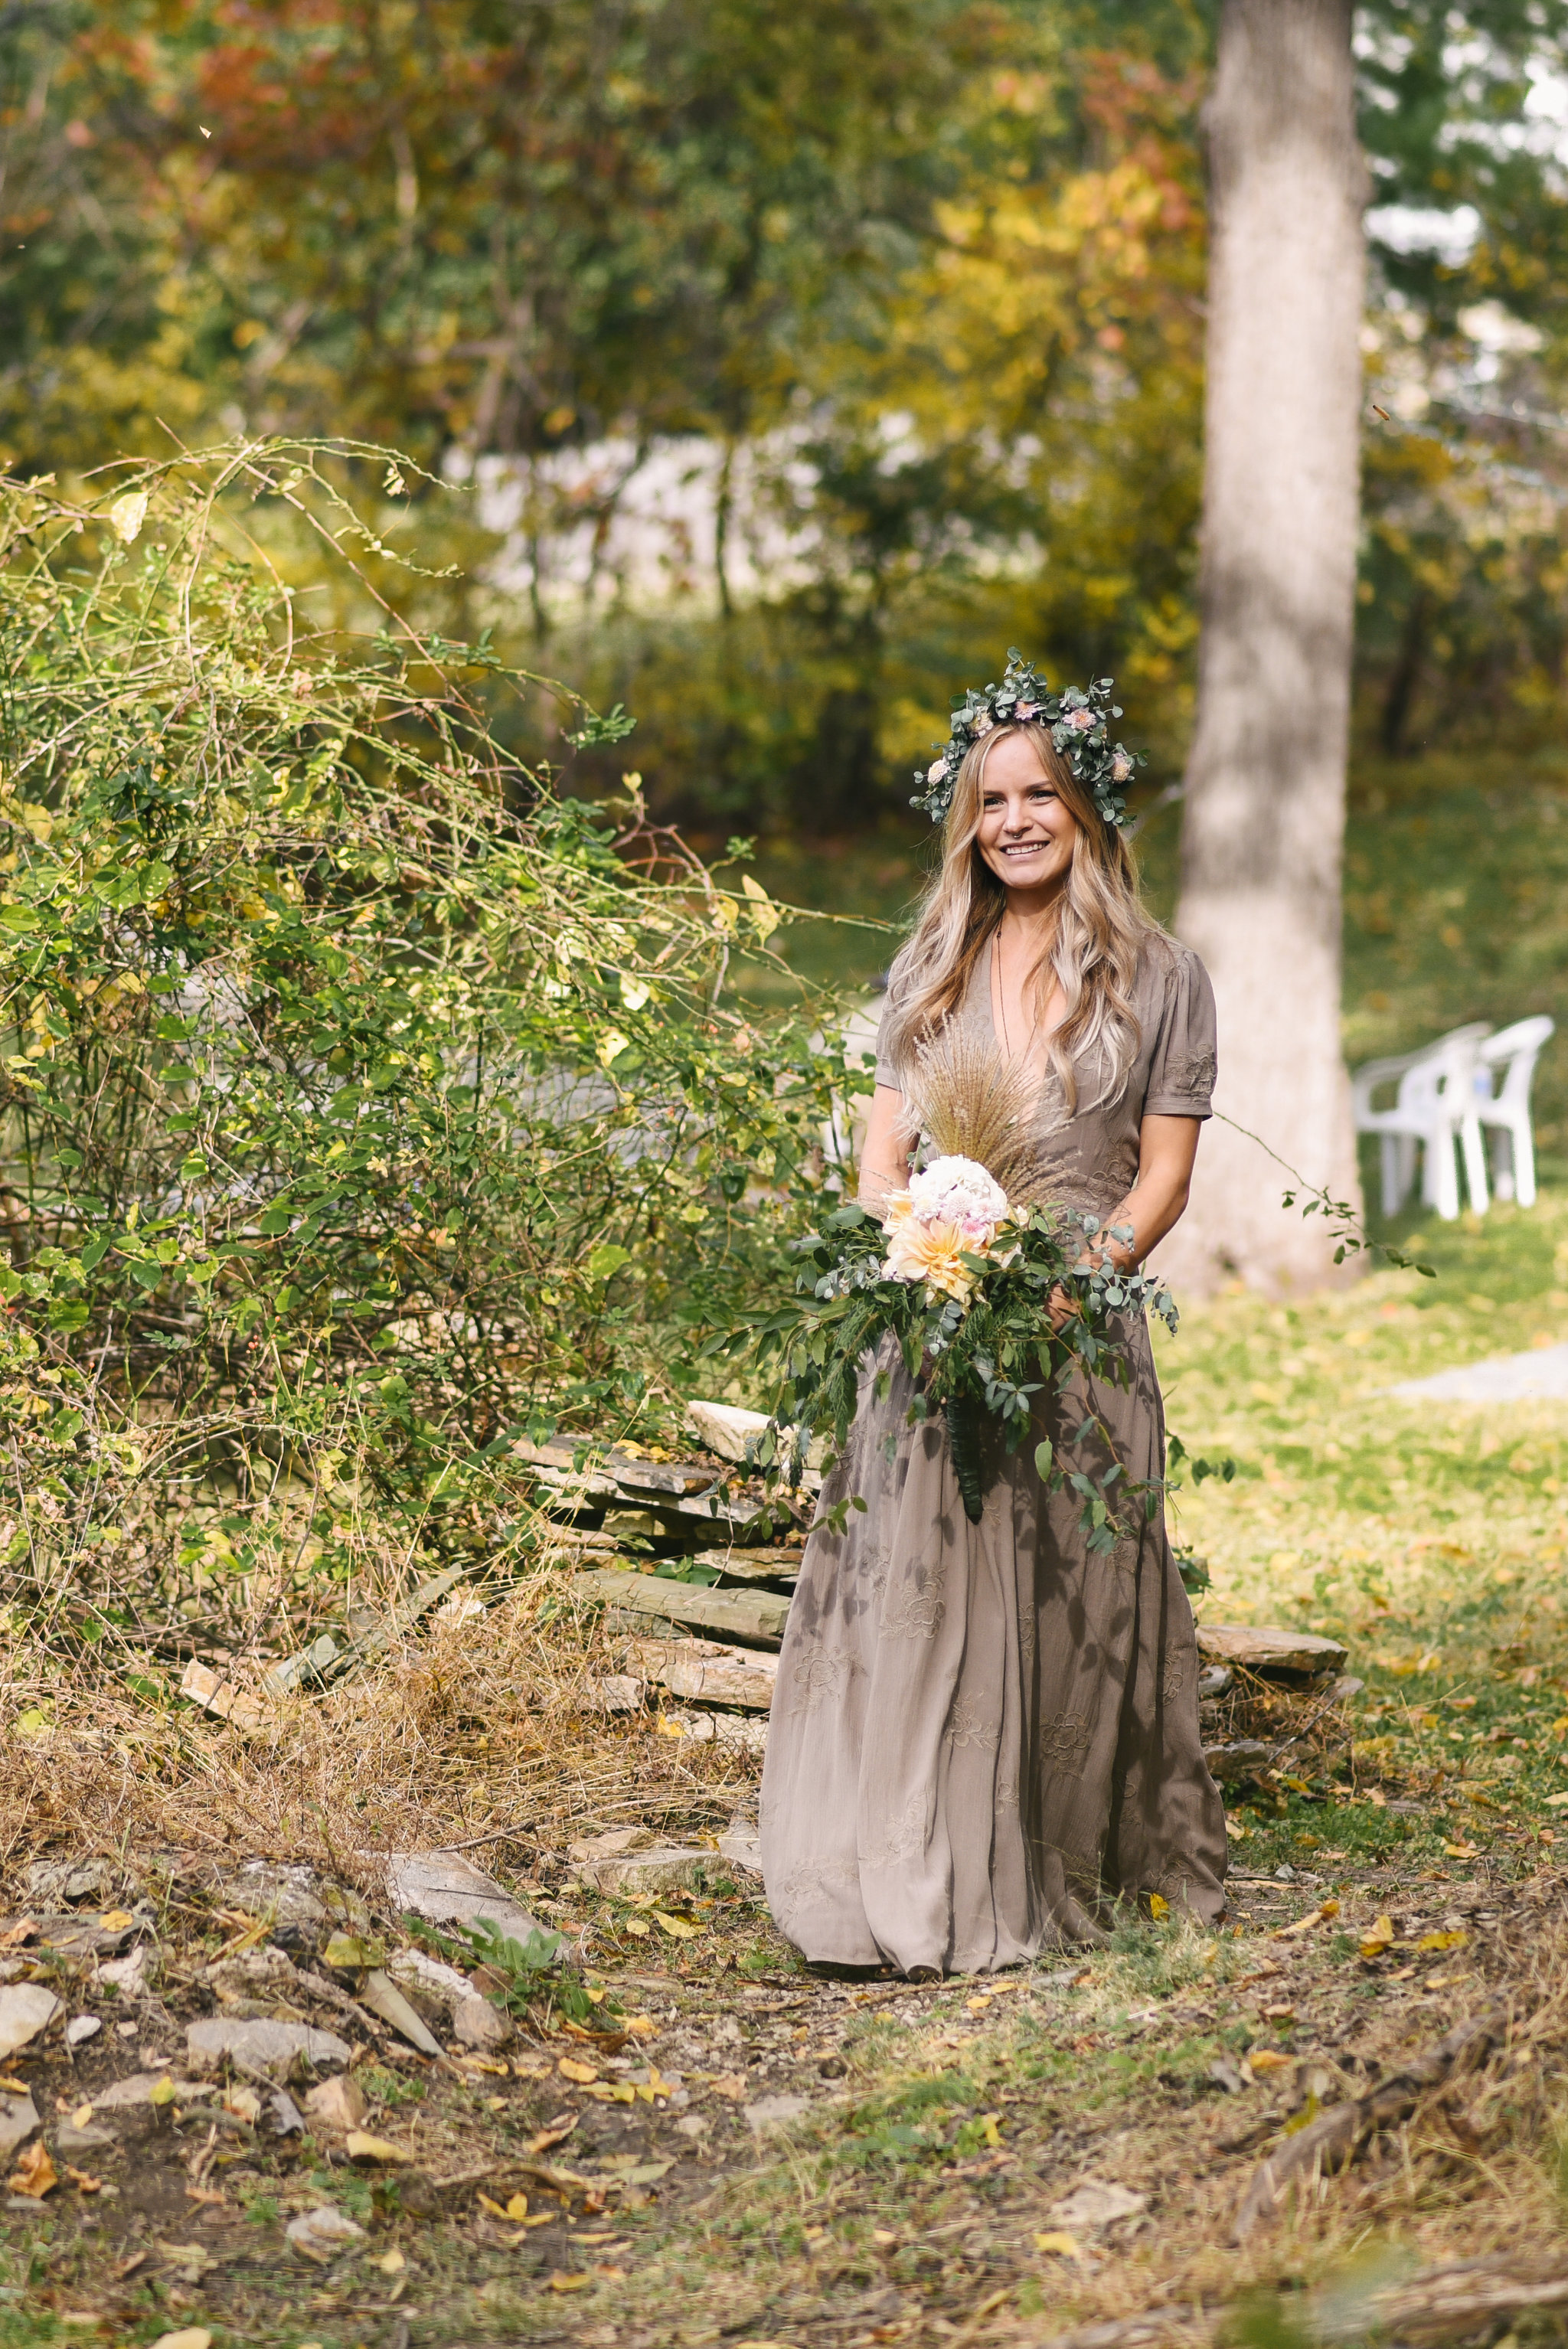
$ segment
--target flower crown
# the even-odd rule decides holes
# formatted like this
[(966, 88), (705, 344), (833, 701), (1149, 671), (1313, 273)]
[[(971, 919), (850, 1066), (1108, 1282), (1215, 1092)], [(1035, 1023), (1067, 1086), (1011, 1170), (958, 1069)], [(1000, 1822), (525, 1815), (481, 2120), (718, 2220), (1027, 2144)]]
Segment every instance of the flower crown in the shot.
[(949, 741), (927, 770), (913, 778), (923, 787), (911, 802), (925, 810), (934, 824), (945, 820), (962, 763), (972, 746), (998, 726), (1035, 722), (1048, 728), (1054, 747), (1090, 794), (1106, 824), (1118, 827), (1127, 820), (1123, 788), (1143, 759), (1107, 739), (1107, 722), (1124, 714), (1109, 701), (1113, 679), (1092, 680), (1087, 688), (1069, 687), (1059, 696), (1052, 694), (1031, 663), (1025, 662), (1016, 648), (1010, 648), (1002, 685), (968, 689), (962, 699), (954, 701)]

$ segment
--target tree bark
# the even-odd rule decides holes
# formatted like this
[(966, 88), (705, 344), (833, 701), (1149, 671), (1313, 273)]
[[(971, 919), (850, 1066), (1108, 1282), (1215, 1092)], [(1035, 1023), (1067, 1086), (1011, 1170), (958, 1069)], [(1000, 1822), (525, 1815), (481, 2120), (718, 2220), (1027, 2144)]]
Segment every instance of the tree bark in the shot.
[[(1221, 1024), (1218, 1108), (1336, 1198), (1358, 1200), (1348, 1087), (1339, 1043), (1341, 871), (1357, 548), (1366, 169), (1355, 134), (1350, 0), (1223, 0), (1216, 79), (1208, 111), (1212, 199), (1198, 713), (1186, 781), (1178, 934), (1199, 952), (1213, 978)], [(1160, 1263), (1191, 1288), (1236, 1276), (1270, 1289), (1314, 1286), (1334, 1276), (1323, 1220), (1280, 1210), (1286, 1178), (1259, 1147), (1217, 1120), (1205, 1133), (1190, 1210)]]

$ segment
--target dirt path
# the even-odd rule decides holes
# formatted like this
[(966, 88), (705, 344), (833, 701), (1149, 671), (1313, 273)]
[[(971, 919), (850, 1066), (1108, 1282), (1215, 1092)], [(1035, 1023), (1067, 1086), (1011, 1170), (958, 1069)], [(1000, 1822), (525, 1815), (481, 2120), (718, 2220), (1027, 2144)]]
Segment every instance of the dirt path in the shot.
[[(314, 1933), (278, 1917), (258, 1932), (209, 1864), (175, 1859), (104, 1878), (73, 1916), (10, 1942), (4, 1970), (55, 1991), (61, 2012), (7, 2063), (0, 2125), (27, 2090), (43, 2125), (8, 2161), (0, 2342), (148, 2341), (198, 2327), (214, 2340), (387, 2349), (503, 2337), (615, 2344), (1015, 2341), (1113, 2324), (1085, 2342), (1207, 2336), (1248, 2292), (1358, 2292), (1367, 2303), (1442, 2261), (1485, 2258), (1517, 2293), (1561, 2270), (1555, 2128), (1568, 1933), (1564, 1879), (1480, 1861), (1450, 1871), (1361, 1868), (1325, 1880), (1237, 1878), (1238, 1926), (1216, 1940), (1173, 1922), (1129, 1927), (1111, 1951), (983, 1983), (820, 1979), (798, 1967), (771, 1932), (754, 1882), (717, 1861), (708, 1887), (626, 1909), (652, 1956), (586, 1976), (599, 1999), (583, 2024), (557, 2013), (480, 2055), (456, 2039), (437, 2001), (420, 2000), (445, 2052), (433, 2060), (369, 2014), (335, 1930), (358, 1933), (361, 1956), (388, 1954), (404, 1936), (346, 1889), (341, 1915)], [(1234, 2217), (1262, 2156), (1502, 2001), (1498, 2046), (1373, 2137), (1350, 2168), (1233, 2243)], [(319, 2116), (297, 2066), (284, 2110), (269, 2078), (193, 2058), (188, 2028), (204, 2019), (304, 2025), (335, 2033), (349, 2053), (321, 2061), (363, 2093), (358, 2143)], [(101, 1980), (108, 1948), (157, 1947), (145, 1988)], [(325, 2208), (363, 2231), (298, 2244), (286, 2229)], [(16, 2191), (42, 2144), (59, 2179), (40, 2199)], [(87, 2016), (100, 2027), (69, 2046), (67, 2025)]]

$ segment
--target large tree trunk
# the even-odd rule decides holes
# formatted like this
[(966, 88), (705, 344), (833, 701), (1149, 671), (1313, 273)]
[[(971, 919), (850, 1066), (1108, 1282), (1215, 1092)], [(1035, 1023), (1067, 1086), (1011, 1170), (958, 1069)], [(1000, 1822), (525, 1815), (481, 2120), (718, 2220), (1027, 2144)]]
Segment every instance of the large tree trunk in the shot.
[[(1223, 0), (1216, 82), (1209, 109), (1212, 215), (1207, 341), (1206, 444), (1198, 717), (1186, 781), (1178, 932), (1204, 959), (1215, 985), (1220, 1027), (1219, 1109), (1336, 1198), (1358, 1199), (1348, 1092), (1339, 1042), (1341, 867), (1357, 544), (1365, 168), (1355, 136), (1350, 0)], [(1191, 1209), (1160, 1261), (1178, 1278), (1200, 1287), (1236, 1274), (1267, 1288), (1309, 1286), (1333, 1276), (1325, 1223), (1280, 1209), (1284, 1175), (1259, 1147), (1216, 1120), (1203, 1136)]]

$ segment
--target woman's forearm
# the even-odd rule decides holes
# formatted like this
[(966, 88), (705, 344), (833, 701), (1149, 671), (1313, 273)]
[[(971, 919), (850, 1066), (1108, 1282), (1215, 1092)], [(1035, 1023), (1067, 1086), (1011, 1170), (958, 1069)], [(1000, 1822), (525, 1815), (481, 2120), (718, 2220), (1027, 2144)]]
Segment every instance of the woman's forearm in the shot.
[[(1188, 1203), (1200, 1125), (1195, 1118), (1148, 1117), (1140, 1127), (1140, 1159), (1138, 1178), (1119, 1206), (1106, 1220), (1088, 1251), (1092, 1257), (1108, 1257), (1124, 1270), (1140, 1264), (1178, 1222)], [(1131, 1243), (1109, 1235), (1131, 1228)]]

